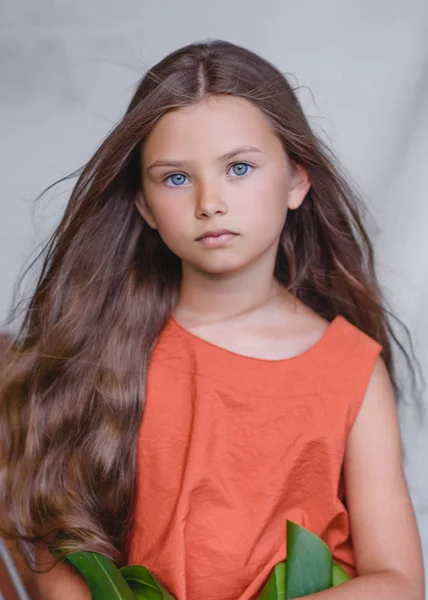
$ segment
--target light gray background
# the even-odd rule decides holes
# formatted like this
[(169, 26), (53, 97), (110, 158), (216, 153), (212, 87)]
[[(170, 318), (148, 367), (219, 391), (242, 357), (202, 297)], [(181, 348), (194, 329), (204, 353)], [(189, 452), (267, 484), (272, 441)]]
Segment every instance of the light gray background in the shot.
[[(43, 188), (83, 165), (122, 114), (142, 73), (167, 53), (184, 44), (209, 38), (221, 38), (249, 47), (275, 63), (301, 87), (299, 95), (313, 126), (332, 144), (340, 158), (362, 190), (377, 225), (369, 225), (378, 254), (378, 272), (392, 306), (409, 327), (425, 374), (428, 366), (428, 242), (426, 233), (428, 226), (428, 0), (263, 0), (236, 1), (102, 0), (63, 2), (48, 0), (9, 2), (1, 0), (0, 37), (0, 190), (0, 321), (4, 320), (11, 302), (13, 286), (25, 260), (51, 231), (60, 216), (75, 179), (53, 189), (35, 207), (34, 200)], [(426, 463), (428, 452), (427, 425), (418, 429), (412, 411), (402, 409), (400, 414), (407, 455), (406, 473), (419, 522), (426, 558), (428, 554), (428, 483)]]

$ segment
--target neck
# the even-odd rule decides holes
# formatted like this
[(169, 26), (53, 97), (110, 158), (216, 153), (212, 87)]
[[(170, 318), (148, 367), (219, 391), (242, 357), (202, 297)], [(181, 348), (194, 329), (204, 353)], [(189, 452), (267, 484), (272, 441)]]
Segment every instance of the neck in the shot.
[(187, 267), (183, 264), (182, 282), (178, 301), (174, 310), (174, 316), (180, 320), (195, 325), (236, 317), (261, 307), (275, 296), (284, 291), (282, 287), (273, 276), (273, 271), (262, 268), (236, 273), (218, 275), (199, 271)]

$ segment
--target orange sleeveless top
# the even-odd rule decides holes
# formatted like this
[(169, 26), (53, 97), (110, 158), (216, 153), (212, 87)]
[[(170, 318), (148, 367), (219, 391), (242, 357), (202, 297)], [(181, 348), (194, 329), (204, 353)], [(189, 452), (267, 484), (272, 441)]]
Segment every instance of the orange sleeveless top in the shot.
[(269, 360), (247, 357), (219, 347), (192, 334), (171, 317), (160, 335), (150, 361), (146, 392), (146, 401), (137, 448), (137, 494), (128, 564), (145, 565), (177, 600), (256, 600), (274, 565), (286, 558), (286, 518), (293, 520), (321, 537), (329, 547), (335, 561), (344, 567), (351, 576), (356, 576), (348, 515), (345, 504), (342, 466), (347, 438), (360, 407), (381, 346), (341, 316), (337, 316), (317, 343), (299, 356), (281, 360)]

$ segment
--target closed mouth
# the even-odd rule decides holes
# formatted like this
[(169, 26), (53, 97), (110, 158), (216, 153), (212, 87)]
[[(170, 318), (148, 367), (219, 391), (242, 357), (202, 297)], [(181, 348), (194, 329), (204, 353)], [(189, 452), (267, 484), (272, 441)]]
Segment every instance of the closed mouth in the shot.
[(222, 230), (209, 231), (196, 238), (196, 241), (199, 241), (205, 238), (210, 237), (218, 237), (221, 235), (238, 235), (237, 233), (229, 230), (222, 229)]

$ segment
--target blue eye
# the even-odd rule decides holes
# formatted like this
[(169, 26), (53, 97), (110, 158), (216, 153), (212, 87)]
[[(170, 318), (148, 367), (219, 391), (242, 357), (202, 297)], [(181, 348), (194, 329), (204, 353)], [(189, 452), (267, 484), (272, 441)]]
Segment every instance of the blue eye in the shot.
[(174, 173), (166, 178), (163, 182), (167, 182), (170, 179), (173, 184), (172, 186), (170, 185), (169, 187), (180, 187), (183, 185), (184, 181), (187, 177), (180, 173)]
[(230, 169), (234, 169), (234, 171), (235, 175), (239, 177), (247, 174), (250, 168), (251, 170), (252, 166), (248, 164), (243, 162), (241, 163), (236, 163), (230, 167), (232, 168)]

